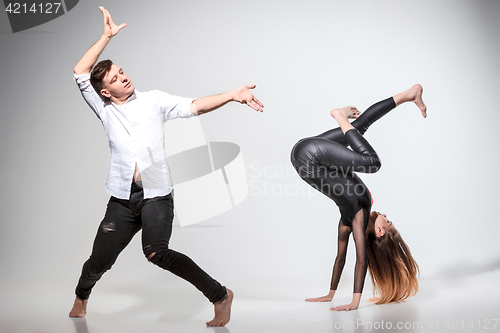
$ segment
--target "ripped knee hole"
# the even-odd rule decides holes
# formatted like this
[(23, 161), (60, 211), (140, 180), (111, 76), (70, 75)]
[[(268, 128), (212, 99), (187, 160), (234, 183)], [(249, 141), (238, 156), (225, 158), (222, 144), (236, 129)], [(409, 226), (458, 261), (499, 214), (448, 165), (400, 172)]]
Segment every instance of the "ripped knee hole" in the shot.
[[(152, 259), (156, 254), (156, 252), (153, 252), (148, 254), (147, 255), (148, 262), (149, 261), (153, 260)], [(151, 249), (151, 245), (146, 245), (148, 246), (144, 247), (144, 251), (145, 249), (146, 251)]]
[(106, 223), (103, 223), (101, 227), (103, 232), (105, 233), (114, 232), (116, 230), (114, 222), (110, 222)]

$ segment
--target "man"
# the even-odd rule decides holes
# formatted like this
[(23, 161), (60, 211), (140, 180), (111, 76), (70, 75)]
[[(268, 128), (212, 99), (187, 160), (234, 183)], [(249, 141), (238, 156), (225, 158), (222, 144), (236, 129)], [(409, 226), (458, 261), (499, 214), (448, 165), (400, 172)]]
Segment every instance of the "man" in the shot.
[(85, 263), (76, 290), (76, 298), (69, 317), (84, 317), (89, 296), (94, 285), (113, 264), (119, 254), (127, 245), (135, 234), (142, 228), (143, 251), (149, 261), (192, 283), (214, 304), (215, 316), (207, 326), (224, 326), (229, 322), (233, 293), (211, 277), (186, 256), (168, 248), (172, 227), (173, 213), (172, 184), (164, 150), (164, 122), (170, 119), (200, 115), (217, 109), (231, 101), (236, 101), (262, 112), (263, 104), (249, 92), (256, 86), (242, 86), (233, 91), (196, 100), (169, 95), (160, 91), (138, 92), (125, 72), (109, 60), (102, 61), (93, 67), (109, 41), (127, 24), (115, 25), (108, 11), (100, 6), (104, 20), (104, 32), (100, 39), (87, 51), (74, 68), (75, 78), (85, 100), (103, 124), (111, 151), (111, 164), (105, 188), (111, 195), (104, 218), (100, 225), (95, 239), (91, 256)]

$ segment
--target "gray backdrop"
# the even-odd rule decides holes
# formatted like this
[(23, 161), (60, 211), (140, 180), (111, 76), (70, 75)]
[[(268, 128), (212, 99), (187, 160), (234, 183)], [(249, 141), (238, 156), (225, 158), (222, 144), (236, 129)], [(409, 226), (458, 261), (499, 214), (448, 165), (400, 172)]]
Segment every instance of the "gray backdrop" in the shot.
[[(92, 241), (109, 197), (104, 188), (109, 162), (109, 150), (101, 124), (83, 100), (72, 78), (72, 67), (102, 33), (102, 18), (98, 5), (107, 6), (116, 23), (129, 23), (111, 42), (101, 58), (111, 58), (128, 73), (138, 90), (158, 89), (186, 97), (200, 97), (233, 89), (242, 84), (258, 84), (254, 94), (266, 105), (263, 115), (237, 103), (200, 118), (207, 140), (235, 142), (241, 148), (248, 174), (249, 196), (233, 210), (188, 228), (175, 227), (171, 247), (192, 257), (213, 276), (242, 295), (257, 297), (271, 294), (284, 295), (290, 290), (304, 290), (304, 296), (315, 296), (327, 292), (335, 253), (338, 210), (331, 200), (315, 192), (297, 177), (289, 162), (290, 149), (300, 138), (318, 134), (337, 125), (328, 113), (334, 107), (354, 105), (363, 110), (372, 104), (421, 82), (429, 115), (424, 121), (415, 105), (404, 105), (372, 127), (366, 136), (382, 158), (383, 167), (377, 175), (360, 175), (374, 195), (374, 210), (386, 212), (405, 238), (421, 268), (421, 279), (452, 278), (499, 267), (499, 249), (497, 212), (499, 135), (497, 131), (498, 113), (500, 2), (496, 1), (386, 1), (130, 1), (101, 1), (87, 0), (58, 19), (23, 32), (12, 34), (4, 11), (0, 13), (1, 201), (2, 219), (0, 237), (1, 293), (14, 299), (19, 294), (39, 298), (58, 293), (68, 295), (68, 311), (81, 266), (90, 254)], [(145, 284), (178, 283), (177, 279), (146, 262), (137, 236), (98, 286), (103, 293), (108, 288)], [(347, 263), (341, 286), (347, 296), (352, 290), (352, 265)]]

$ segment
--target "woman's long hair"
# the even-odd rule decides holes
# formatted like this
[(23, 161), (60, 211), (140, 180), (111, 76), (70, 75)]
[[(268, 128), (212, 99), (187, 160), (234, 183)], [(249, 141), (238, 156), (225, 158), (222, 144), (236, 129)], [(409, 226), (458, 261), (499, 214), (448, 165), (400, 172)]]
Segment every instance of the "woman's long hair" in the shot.
[(419, 272), (418, 266), (411, 254), (409, 248), (397, 230), (387, 230), (382, 237), (377, 237), (374, 232), (367, 232), (366, 238), (367, 246), (368, 267), (374, 287), (374, 293), (376, 304), (383, 304), (405, 300), (407, 298), (416, 294), (418, 290), (418, 285), (417, 276)]

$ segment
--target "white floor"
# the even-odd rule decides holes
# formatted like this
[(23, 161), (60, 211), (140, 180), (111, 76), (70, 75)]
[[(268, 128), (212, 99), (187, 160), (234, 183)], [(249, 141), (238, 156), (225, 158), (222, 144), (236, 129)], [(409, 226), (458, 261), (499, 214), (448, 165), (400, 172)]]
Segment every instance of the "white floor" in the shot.
[[(358, 311), (344, 312), (333, 312), (328, 309), (333, 304), (341, 304), (351, 301), (347, 293), (330, 303), (305, 303), (302, 298), (315, 295), (303, 295), (303, 291), (281, 293), (276, 291), (268, 298), (252, 298), (249, 293), (235, 291), (232, 320), (225, 328), (207, 328), (204, 323), (212, 316), (212, 306), (198, 293), (185, 283), (179, 283), (166, 289), (153, 284), (124, 288), (117, 287), (108, 291), (99, 290), (92, 295), (86, 319), (73, 319), (66, 317), (73, 300), (66, 294), (46, 290), (46, 296), (40, 294), (36, 297), (14, 285), (3, 293), (0, 317), (0, 333), (44, 332), (51, 333), (80, 333), (177, 332), (234, 332), (377, 332), (392, 331), (425, 332), (457, 331), (478, 332), (500, 332), (500, 269), (476, 275), (429, 280), (421, 279), (420, 292), (408, 301), (399, 304), (375, 305), (364, 301)], [(366, 289), (370, 290), (370, 282), (367, 278)], [(367, 299), (370, 294), (368, 290), (362, 298)]]

